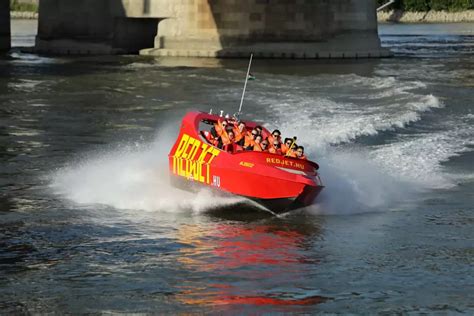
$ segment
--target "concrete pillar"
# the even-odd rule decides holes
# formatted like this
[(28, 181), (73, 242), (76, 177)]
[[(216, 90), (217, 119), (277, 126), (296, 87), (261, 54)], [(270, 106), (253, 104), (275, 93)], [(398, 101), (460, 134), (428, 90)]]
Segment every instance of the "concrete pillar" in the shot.
[(36, 40), (35, 50), (42, 53), (65, 54), (112, 54), (137, 53), (140, 49), (152, 46), (157, 32), (158, 18), (150, 15), (150, 1), (127, 0), (40, 0), (38, 33)]
[(10, 22), (10, 4), (9, 0), (0, 0), (0, 51), (6, 51), (10, 49), (11, 45)]
[(187, 1), (165, 0), (155, 0), (151, 10), (157, 10), (166, 18), (160, 22), (154, 49), (142, 50), (144, 55), (211, 57), (246, 57), (252, 52), (257, 57), (282, 58), (344, 58), (377, 57), (388, 55), (388, 51), (382, 49), (378, 39), (375, 0), (342, 0), (320, 1), (295, 0), (291, 1), (257, 0), (191, 0)]

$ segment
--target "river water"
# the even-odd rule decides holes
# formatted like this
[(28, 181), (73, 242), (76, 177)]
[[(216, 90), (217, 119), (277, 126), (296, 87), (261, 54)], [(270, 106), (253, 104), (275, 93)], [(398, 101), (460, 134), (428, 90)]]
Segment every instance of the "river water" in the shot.
[[(166, 155), (176, 135), (180, 119), (189, 109), (237, 111), (247, 61), (159, 59), (134, 56), (110, 57), (46, 57), (22, 52), (17, 48), (0, 59), (0, 313), (103, 313), (118, 312), (263, 314), (268, 313), (406, 313), (453, 314), (474, 312), (474, 202), (474, 24), (427, 25), (380, 25), (381, 41), (395, 53), (395, 58), (376, 60), (320, 61), (254, 61), (253, 73), (258, 79), (250, 83), (244, 109), (247, 118), (264, 121), (269, 128), (279, 127), (285, 136), (297, 135), (311, 157), (321, 165), (321, 175), (326, 187), (314, 206), (278, 217), (265, 213), (254, 215), (240, 213), (241, 199), (215, 196), (205, 190), (194, 195), (170, 188), (167, 178)], [(35, 22), (13, 21), (13, 46), (33, 46)]]

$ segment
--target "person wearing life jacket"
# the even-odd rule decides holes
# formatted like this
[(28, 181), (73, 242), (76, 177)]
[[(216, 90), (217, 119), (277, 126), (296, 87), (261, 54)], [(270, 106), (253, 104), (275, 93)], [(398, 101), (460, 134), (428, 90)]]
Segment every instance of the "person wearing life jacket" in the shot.
[(263, 130), (262, 126), (259, 126), (259, 125), (255, 127), (256, 131), (257, 129), (258, 135), (262, 135), (263, 138), (262, 132)]
[(216, 140), (213, 136), (210, 131), (201, 131), (201, 133), (207, 141), (209, 143), (215, 146)]
[(281, 149), (281, 145), (279, 141), (276, 140), (272, 143), (270, 143), (270, 146), (268, 151), (273, 154), (276, 154), (281, 155), (282, 153)]
[(282, 155), (286, 155), (289, 149), (293, 142), (294, 141), (290, 138), (285, 138), (284, 143), (281, 144), (281, 151)]
[(245, 150), (253, 150), (253, 146), (255, 141), (255, 137), (258, 135), (258, 131), (255, 129), (254, 128), (251, 132), (247, 132), (245, 136), (244, 146), (243, 146)]
[(274, 145), (273, 144), (276, 139), (278, 142), (281, 142), (281, 133), (280, 131), (276, 129), (272, 133), (267, 139), (268, 139), (270, 145)]
[(214, 125), (211, 129), (211, 133), (214, 138), (218, 139), (225, 130), (226, 130), (228, 123), (226, 120), (223, 120), (223, 122), (220, 118)]
[(296, 152), (296, 158), (300, 159), (307, 160), (307, 158), (304, 154), (304, 147), (302, 146), (298, 146), (295, 152)]
[(230, 129), (227, 131), (225, 131), (228, 141), (227, 142), (222, 144), (222, 149), (225, 151), (233, 153), (236, 150), (234, 141), (235, 139), (234, 132)]
[(298, 146), (297, 144), (293, 142), (293, 143), (289, 149), (286, 154), (286, 156), (294, 158), (297, 158), (297, 153), (296, 153)]
[(229, 137), (229, 133), (232, 132), (233, 139), (235, 138), (235, 136), (231, 128), (227, 128), (229, 129), (224, 129), (221, 131), (217, 146), (219, 149), (223, 149), (223, 147), (232, 143), (233, 143), (233, 140)]
[(268, 152), (268, 146), (269, 144), (267, 140), (263, 140), (260, 145), (263, 152)]
[(243, 121), (239, 121), (241, 122), (236, 123), (233, 128), (233, 131), (235, 135), (235, 143), (236, 143), (241, 146), (244, 146), (245, 142), (245, 137), (247, 132), (245, 124)]
[(262, 137), (261, 135), (257, 135), (255, 138), (253, 145), (251, 150), (260, 152), (263, 151), (261, 144), (262, 142)]

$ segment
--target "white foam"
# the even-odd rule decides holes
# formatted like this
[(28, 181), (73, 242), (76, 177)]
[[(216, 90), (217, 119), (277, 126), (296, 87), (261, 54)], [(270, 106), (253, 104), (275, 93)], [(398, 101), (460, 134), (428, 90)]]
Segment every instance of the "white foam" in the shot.
[(370, 153), (371, 159), (388, 172), (399, 178), (429, 189), (448, 189), (457, 185), (456, 178), (445, 171), (441, 164), (452, 158), (470, 150), (468, 147), (474, 145), (474, 127), (463, 124), (454, 125), (453, 123), (450, 129), (443, 131), (407, 136), (394, 143), (380, 146)]
[(140, 144), (125, 146), (106, 152), (92, 154), (89, 158), (83, 159), (57, 171), (51, 177), (51, 187), (54, 192), (77, 203), (89, 205), (94, 204), (102, 204), (121, 209), (138, 209), (148, 211), (163, 211), (174, 212), (182, 210), (192, 210), (197, 212), (218, 206), (233, 204), (244, 201), (244, 199), (237, 197), (217, 196), (206, 189), (195, 194), (176, 189), (169, 184), (167, 155), (176, 134), (167, 136), (161, 132), (156, 142), (149, 144)]
[(420, 114), (434, 108), (442, 107), (441, 103), (434, 95), (416, 96), (416, 100), (402, 104), (389, 104), (382, 107), (378, 106), (371, 106), (361, 107), (357, 105), (348, 103), (343, 104), (322, 98), (312, 100), (304, 99), (297, 102), (291, 102), (279, 103), (270, 108), (275, 112), (280, 112), (282, 117), (291, 103), (292, 112), (301, 114), (291, 116), (287, 119), (277, 123), (285, 135), (299, 135), (301, 140), (305, 143), (323, 147), (329, 145), (349, 142), (363, 136), (371, 136), (376, 135), (380, 132), (397, 128), (403, 128), (409, 124), (420, 120)]
[[(420, 120), (425, 112), (445, 106), (436, 96), (418, 91), (426, 88), (426, 84), (419, 82), (400, 82), (394, 78), (367, 78), (351, 75), (340, 81), (343, 97), (338, 91), (330, 90), (324, 91), (325, 97), (312, 97), (317, 93), (307, 91), (307, 83), (297, 82), (299, 89), (275, 87), (284, 91), (291, 90), (291, 93), (278, 93), (278, 98), (272, 97), (272, 93), (266, 93), (258, 96), (258, 103), (263, 102), (269, 109), (275, 120), (271, 127), (278, 126), (286, 136), (298, 135), (298, 144), (305, 145), (310, 157), (320, 162), (322, 178), (327, 187), (318, 200), (317, 211), (332, 214), (361, 212), (390, 208), (419, 190), (449, 188), (456, 184), (453, 177), (444, 171), (442, 163), (468, 149), (469, 139), (473, 139), (473, 134), (468, 125), (460, 125), (456, 122), (447, 122), (446, 126), (440, 127), (438, 131), (398, 138), (394, 142), (377, 147), (365, 146), (354, 146), (350, 143), (361, 136), (374, 136), (383, 131), (406, 128), (409, 124)], [(331, 89), (330, 84), (322, 82), (322, 89)], [(359, 152), (353, 153), (354, 148), (360, 148)], [(343, 145), (336, 149), (331, 145)], [(357, 90), (366, 92), (363, 96)], [(456, 125), (455, 129), (448, 128)]]
[[(421, 119), (422, 113), (445, 106), (435, 95), (426, 95), (415, 93), (416, 90), (426, 88), (425, 84), (417, 81), (407, 82), (401, 82), (392, 77), (384, 78), (379, 77), (369, 78), (352, 75), (345, 75), (326, 80), (322, 78), (318, 79), (318, 86), (327, 97), (314, 97), (315, 93), (312, 87), (316, 83), (302, 80), (288, 80), (285, 87), (285, 82), (280, 80), (265, 83), (265, 88), (261, 90), (251, 91), (259, 106), (269, 109), (269, 113), (274, 122), (271, 127), (278, 126), (284, 134), (289, 136), (298, 135), (302, 142), (320, 147), (350, 142), (360, 137), (376, 135), (380, 132), (404, 127)], [(279, 91), (273, 94), (270, 87)], [(334, 81), (339, 87), (334, 88)], [(364, 94), (360, 91), (369, 91)]]
[(350, 214), (383, 211), (396, 207), (402, 199), (408, 199), (415, 192), (416, 188), (404, 181), (393, 177), (374, 163), (367, 159), (366, 153), (362, 152), (346, 151), (333, 151), (317, 160), (323, 168), (321, 170), (321, 176), (326, 187), (318, 198), (317, 203), (309, 209), (314, 212), (333, 215), (344, 214)]
[[(468, 125), (447, 124), (457, 128), (430, 133), (407, 136), (399, 136), (391, 143), (376, 147), (366, 146), (356, 151), (350, 143), (359, 137), (376, 135), (383, 131), (401, 129), (422, 118), (423, 113), (444, 106), (435, 95), (425, 95), (415, 91), (427, 87), (421, 82), (401, 82), (394, 78), (368, 78), (352, 75), (342, 77), (338, 85), (344, 85), (344, 102), (340, 101), (338, 91), (333, 82), (322, 80), (318, 89), (334, 89), (324, 97), (315, 97), (314, 83), (305, 79), (285, 80), (280, 78), (253, 82), (254, 88), (248, 95), (262, 108), (254, 108), (257, 112), (264, 108), (270, 119), (271, 127), (278, 127), (287, 136), (297, 135), (299, 144), (306, 145), (309, 156), (321, 164), (321, 177), (326, 186), (313, 210), (330, 214), (352, 213), (385, 210), (405, 199), (418, 189), (433, 188), (448, 188), (456, 184), (444, 171), (441, 164), (466, 149), (473, 134)], [(52, 184), (54, 191), (78, 203), (89, 204), (106, 204), (117, 208), (168, 211), (191, 210), (198, 211), (217, 206), (233, 204), (244, 200), (237, 197), (218, 197), (205, 190), (196, 195), (171, 188), (168, 182), (167, 154), (176, 136), (175, 132), (161, 132), (156, 143), (124, 147), (96, 154), (60, 170), (54, 174)], [(217, 99), (230, 99), (240, 95), (236, 89), (220, 90), (216, 94)], [(340, 145), (336, 150), (333, 145)]]

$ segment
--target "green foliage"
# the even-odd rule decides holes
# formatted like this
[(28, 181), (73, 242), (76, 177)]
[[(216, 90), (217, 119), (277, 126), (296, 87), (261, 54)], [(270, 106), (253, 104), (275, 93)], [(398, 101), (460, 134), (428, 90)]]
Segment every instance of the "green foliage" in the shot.
[(459, 11), (466, 10), (474, 8), (474, 1), (472, 0), (431, 0), (431, 9), (434, 10)]
[(430, 1), (428, 0), (403, 0), (403, 5), (405, 10), (408, 11), (426, 11), (430, 10)]
[[(394, 9), (401, 9), (407, 11), (425, 11), (434, 10), (439, 11), (443, 10), (448, 11), (460, 11), (465, 10), (474, 9), (474, 0), (398, 0), (387, 10)], [(388, 2), (390, 0), (377, 0), (377, 5), (380, 6)]]
[(38, 5), (37, 5), (33, 3), (23, 3), (17, 0), (10, 0), (10, 10), (13, 11), (32, 12), (38, 12)]

